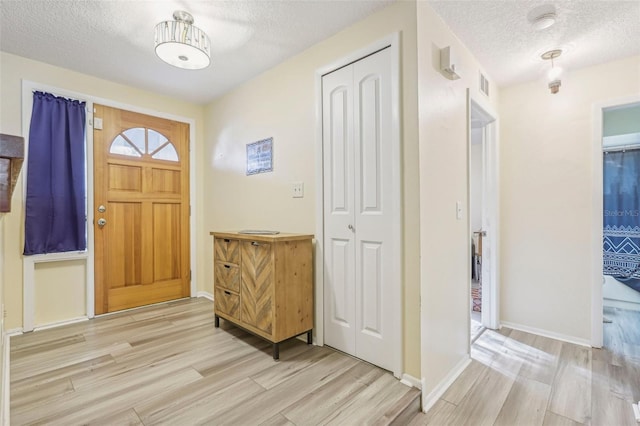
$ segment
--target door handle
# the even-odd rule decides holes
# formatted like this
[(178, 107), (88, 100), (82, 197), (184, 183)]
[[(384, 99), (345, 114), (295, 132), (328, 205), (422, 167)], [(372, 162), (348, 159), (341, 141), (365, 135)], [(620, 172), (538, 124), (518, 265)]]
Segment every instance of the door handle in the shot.
[(100, 228), (104, 227), (106, 224), (107, 223), (106, 219), (102, 218), (100, 218), (97, 223)]
[(355, 227), (354, 229), (353, 225), (349, 224), (348, 227), (348, 229), (352, 231), (353, 232), (355, 232)]

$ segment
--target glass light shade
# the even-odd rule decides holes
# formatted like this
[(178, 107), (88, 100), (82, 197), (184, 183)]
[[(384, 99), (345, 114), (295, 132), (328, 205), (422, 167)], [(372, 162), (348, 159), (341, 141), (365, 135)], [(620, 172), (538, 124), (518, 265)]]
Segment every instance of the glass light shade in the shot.
[(560, 79), (561, 76), (564, 70), (560, 67), (553, 67), (548, 71), (547, 76), (549, 82), (554, 81)]
[(179, 68), (196, 70), (206, 68), (210, 63), (210, 41), (207, 35), (200, 29), (187, 22), (181, 21), (164, 21), (155, 26), (155, 50), (158, 57), (167, 63)]

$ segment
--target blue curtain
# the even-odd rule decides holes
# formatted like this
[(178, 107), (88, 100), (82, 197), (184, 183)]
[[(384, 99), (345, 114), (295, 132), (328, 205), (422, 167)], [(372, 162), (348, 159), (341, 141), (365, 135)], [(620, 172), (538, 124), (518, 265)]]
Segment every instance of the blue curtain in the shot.
[(603, 176), (604, 180), (604, 223), (603, 236), (604, 274), (613, 276), (630, 287), (640, 291), (640, 149), (605, 153), (604, 158)]
[(48, 93), (34, 92), (32, 116), (30, 126), (28, 156), (24, 255), (30, 255), (48, 253), (86, 250), (85, 168), (85, 102), (61, 98)]

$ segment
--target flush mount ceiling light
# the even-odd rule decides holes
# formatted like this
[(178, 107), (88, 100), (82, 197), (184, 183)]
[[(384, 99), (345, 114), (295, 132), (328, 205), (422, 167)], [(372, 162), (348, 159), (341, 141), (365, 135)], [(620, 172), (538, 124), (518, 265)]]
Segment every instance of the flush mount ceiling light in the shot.
[(556, 50), (551, 50), (544, 53), (540, 56), (544, 60), (551, 60), (551, 68), (547, 75), (549, 83), (548, 86), (552, 94), (558, 93), (561, 83), (560, 76), (562, 72), (562, 68), (558, 67), (554, 67), (554, 59), (558, 58), (562, 53), (562, 49), (554, 49)]
[(173, 15), (174, 20), (161, 22), (155, 26), (155, 51), (158, 57), (168, 64), (181, 68), (194, 70), (205, 68), (210, 65), (210, 40), (203, 30), (193, 25), (194, 21), (192, 14), (182, 11), (175, 11)]
[(540, 31), (544, 29), (548, 28), (555, 24), (556, 20), (556, 13), (550, 12), (551, 13), (546, 13), (538, 16), (534, 18), (531, 22), (531, 24), (536, 31)]

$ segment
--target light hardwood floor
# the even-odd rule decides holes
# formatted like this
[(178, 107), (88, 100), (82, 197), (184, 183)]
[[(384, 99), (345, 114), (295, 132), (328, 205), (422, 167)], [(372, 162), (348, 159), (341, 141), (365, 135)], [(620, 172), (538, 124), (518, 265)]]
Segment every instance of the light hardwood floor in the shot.
[(222, 321), (220, 330), (213, 327), (212, 303), (203, 299), (193, 299), (118, 314), (60, 328), (11, 337), (11, 424), (99, 424), (155, 424), (188, 425), (194, 424), (267, 425), (361, 424), (464, 425), (596, 425), (613, 426), (636, 425), (630, 403), (640, 400), (640, 313), (607, 308), (605, 312), (614, 322), (605, 325), (605, 349), (591, 349), (509, 329), (485, 331), (472, 346), (472, 363), (428, 413), (418, 413), (414, 403), (418, 391), (400, 384), (391, 374), (328, 348), (311, 347), (296, 339), (283, 345), (280, 362), (273, 362), (269, 344)]
[(272, 359), (270, 344), (246, 333), (223, 320), (219, 329), (214, 328), (213, 304), (205, 299), (190, 299), (126, 312), (54, 329), (11, 337), (10, 407), (11, 425), (38, 424), (74, 425), (151, 424), (188, 425), (194, 424), (279, 425), (390, 423), (407, 406), (419, 396), (418, 390), (403, 385), (389, 373), (326, 347), (314, 347), (296, 339), (282, 344), (279, 363)]
[(583, 424), (609, 426), (636, 425), (631, 403), (640, 400), (640, 312), (606, 308), (604, 313), (614, 322), (604, 325), (604, 349), (592, 349), (506, 328), (499, 331), (485, 330), (472, 346), (472, 363), (428, 412), (415, 415), (408, 423), (415, 425), (575, 425)]

